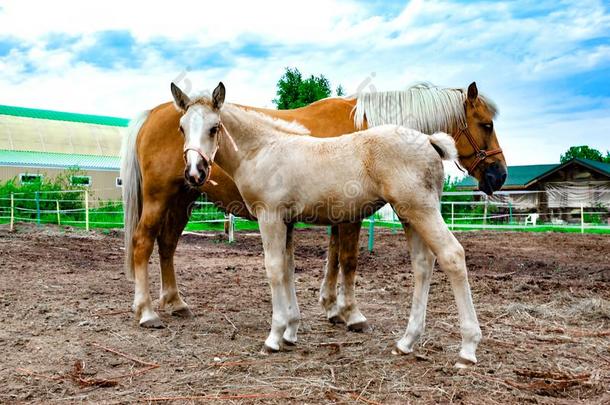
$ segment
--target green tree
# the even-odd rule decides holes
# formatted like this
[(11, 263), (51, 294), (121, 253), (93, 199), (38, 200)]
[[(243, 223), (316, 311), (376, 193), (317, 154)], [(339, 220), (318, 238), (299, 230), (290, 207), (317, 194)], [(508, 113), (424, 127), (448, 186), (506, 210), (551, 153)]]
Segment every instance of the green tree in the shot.
[(312, 75), (308, 78), (304, 79), (300, 71), (296, 68), (287, 68), (277, 84), (277, 98), (272, 101), (279, 109), (292, 109), (302, 107), (316, 101), (330, 96), (332, 92), (329, 80), (324, 75), (314, 76)]
[(610, 152), (605, 158), (599, 150), (590, 147), (586, 145), (579, 146), (573, 146), (568, 149), (565, 153), (561, 155), (560, 160), (561, 163), (564, 163), (574, 158), (580, 158), (603, 162), (606, 161), (610, 161), (608, 158), (610, 158)]
[(339, 98), (340, 97), (345, 95), (345, 93), (344, 89), (342, 85), (339, 85), (336, 89), (336, 94)]

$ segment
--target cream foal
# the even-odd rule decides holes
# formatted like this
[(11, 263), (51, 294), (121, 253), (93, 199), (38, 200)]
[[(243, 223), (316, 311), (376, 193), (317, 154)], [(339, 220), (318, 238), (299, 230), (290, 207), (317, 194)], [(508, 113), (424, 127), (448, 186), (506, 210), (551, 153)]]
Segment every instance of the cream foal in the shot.
[(334, 224), (362, 219), (370, 215), (387, 202), (391, 204), (404, 226), (414, 263), (415, 281), (414, 293), (408, 326), (404, 335), (397, 343), (394, 354), (412, 353), (414, 344), (423, 332), (432, 265), (436, 257), (442, 270), (448, 275), (456, 299), (462, 336), (462, 345), (457, 366), (464, 366), (476, 362), (476, 348), (481, 338), (481, 332), (472, 301), (466, 270), (464, 249), (448, 229), (439, 211), (444, 175), (440, 154), (444, 159), (455, 159), (457, 152), (452, 138), (444, 132), (429, 136), (405, 127), (386, 125), (339, 137), (322, 139), (309, 136), (307, 130), (297, 124), (276, 120), (262, 114), (229, 104), (224, 105), (225, 87), (220, 83), (211, 97), (199, 97), (191, 99), (172, 83), (175, 106), (183, 113), (180, 122), (180, 131), (184, 134), (186, 170), (194, 173), (208, 173), (212, 164), (217, 164), (233, 178), (249, 209), (257, 218), (263, 243), (265, 267), (271, 288), (273, 313), (270, 332), (264, 344), (266, 351), (279, 351), (282, 344), (292, 345), (296, 343), (300, 316), (294, 285), (294, 263), (293, 224), (298, 221), (316, 224)]

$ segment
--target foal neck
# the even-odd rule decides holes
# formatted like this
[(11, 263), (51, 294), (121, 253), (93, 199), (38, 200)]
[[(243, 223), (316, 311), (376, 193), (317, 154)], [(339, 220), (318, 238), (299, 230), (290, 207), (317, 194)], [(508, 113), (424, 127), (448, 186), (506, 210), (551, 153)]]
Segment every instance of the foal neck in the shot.
[(216, 156), (216, 162), (228, 175), (233, 176), (238, 169), (244, 159), (254, 155), (259, 151), (264, 144), (272, 141), (274, 134), (270, 131), (266, 131), (264, 126), (260, 124), (253, 114), (237, 106), (230, 104), (225, 104), (221, 111), (222, 131), (227, 132), (220, 136), (218, 150)]

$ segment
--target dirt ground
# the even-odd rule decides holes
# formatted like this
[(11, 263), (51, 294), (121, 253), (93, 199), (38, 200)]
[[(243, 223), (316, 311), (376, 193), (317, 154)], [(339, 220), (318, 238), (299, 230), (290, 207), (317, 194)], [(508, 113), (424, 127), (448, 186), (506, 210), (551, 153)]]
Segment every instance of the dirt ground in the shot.
[[(453, 368), (461, 342), (452, 292), (442, 271), (434, 271), (426, 331), (413, 356), (391, 356), (391, 349), (406, 328), (412, 292), (412, 279), (404, 235), (378, 232), (374, 253), (366, 252), (366, 233), (362, 236), (357, 298), (372, 327), (364, 333), (347, 332), (345, 326), (328, 324), (317, 301), (328, 237), (324, 229), (297, 231), (297, 291), (303, 318), (297, 347), (291, 351), (266, 356), (259, 353), (269, 329), (271, 307), (259, 235), (238, 233), (237, 242), (229, 246), (219, 234), (183, 236), (176, 258), (179, 286), (197, 317), (184, 320), (161, 313), (168, 328), (148, 331), (137, 326), (130, 311), (133, 285), (122, 275), (122, 234), (115, 232), (106, 233), (21, 225), (15, 234), (0, 227), (0, 402), (142, 402), (315, 403), (574, 403), (610, 403), (610, 237), (578, 234), (469, 232), (456, 234), (465, 247), (474, 299), (484, 336), (478, 351), (479, 364), (463, 371)], [(152, 258), (152, 291), (158, 292), (158, 256)]]

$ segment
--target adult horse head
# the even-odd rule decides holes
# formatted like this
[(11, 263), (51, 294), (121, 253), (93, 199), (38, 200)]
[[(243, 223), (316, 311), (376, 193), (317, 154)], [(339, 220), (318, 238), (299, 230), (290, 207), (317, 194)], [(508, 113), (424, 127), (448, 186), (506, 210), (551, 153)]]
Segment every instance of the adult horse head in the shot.
[(461, 164), (467, 168), (468, 173), (478, 179), (479, 189), (489, 195), (501, 188), (507, 178), (507, 167), (502, 150), (497, 139), (493, 121), (497, 112), (496, 108), (491, 102), (480, 96), (475, 82), (469, 85), (464, 103), (465, 115), (465, 125), (460, 128), (454, 137), (460, 154), (459, 159)]
[(221, 130), (220, 113), (225, 97), (225, 87), (221, 81), (212, 94), (212, 98), (200, 97), (191, 99), (175, 84), (171, 82), (171, 90), (176, 108), (183, 114), (180, 120), (179, 130), (184, 137), (184, 143), (183, 154), (186, 165), (184, 173), (186, 182), (193, 187), (200, 187), (209, 179), (214, 158), (218, 148), (218, 137)]

